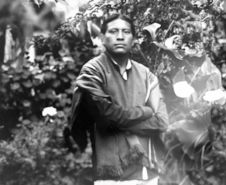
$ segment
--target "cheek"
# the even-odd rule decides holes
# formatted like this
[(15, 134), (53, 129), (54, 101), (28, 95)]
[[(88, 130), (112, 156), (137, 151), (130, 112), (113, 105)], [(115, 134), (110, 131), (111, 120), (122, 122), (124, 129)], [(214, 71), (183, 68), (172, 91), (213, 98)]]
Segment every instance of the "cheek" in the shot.
[(127, 42), (129, 45), (133, 46), (134, 42), (133, 39), (128, 39)]
[(110, 45), (113, 41), (113, 39), (111, 38), (105, 38), (103, 42), (105, 45)]

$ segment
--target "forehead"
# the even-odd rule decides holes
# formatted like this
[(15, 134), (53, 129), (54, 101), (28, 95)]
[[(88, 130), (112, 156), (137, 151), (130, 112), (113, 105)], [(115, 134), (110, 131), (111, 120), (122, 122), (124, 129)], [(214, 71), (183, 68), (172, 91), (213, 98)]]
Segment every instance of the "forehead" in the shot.
[(116, 19), (112, 21), (107, 24), (107, 30), (112, 29), (116, 29), (114, 28), (119, 29), (130, 29), (131, 31), (131, 27), (130, 23), (124, 20), (120, 19)]

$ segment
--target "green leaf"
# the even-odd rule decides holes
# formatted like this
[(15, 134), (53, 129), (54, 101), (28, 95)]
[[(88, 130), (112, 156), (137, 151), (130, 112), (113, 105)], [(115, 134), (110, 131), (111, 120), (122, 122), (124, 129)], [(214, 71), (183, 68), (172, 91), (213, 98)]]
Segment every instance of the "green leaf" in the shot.
[(54, 86), (55, 88), (60, 86), (61, 84), (60, 80), (54, 80), (52, 84), (53, 88)]
[(23, 125), (27, 125), (31, 124), (31, 121), (27, 119), (23, 120), (22, 123)]
[(65, 115), (66, 114), (62, 111), (58, 111), (58, 112), (57, 116), (61, 118), (63, 118)]
[(44, 80), (44, 76), (46, 75), (42, 74), (38, 74), (34, 76), (34, 78), (40, 80), (42, 83)]
[(32, 82), (30, 81), (32, 80), (28, 80), (22, 83), (25, 87), (29, 88), (33, 86)]
[(33, 159), (29, 158), (24, 158), (24, 162), (30, 164), (33, 169), (36, 167), (36, 163)]
[(51, 71), (48, 71), (44, 73), (44, 78), (48, 80), (53, 79), (57, 78), (56, 77), (56, 74)]
[(8, 71), (9, 70), (9, 66), (5, 65), (2, 65), (1, 67), (3, 71)]
[(31, 102), (27, 100), (23, 100), (22, 103), (24, 107), (30, 107), (31, 106)]
[(65, 77), (61, 77), (61, 80), (66, 83), (67, 81), (68, 83), (69, 79)]
[(208, 123), (196, 122), (198, 121), (188, 119), (184, 119), (176, 122), (169, 126), (169, 131), (170, 131), (176, 136), (183, 146), (183, 147), (186, 153), (188, 149), (193, 146), (196, 146), (207, 140), (208, 132)]
[(47, 98), (47, 95), (44, 93), (39, 93), (40, 100), (41, 98), (42, 100)]
[(74, 74), (69, 72), (68, 74), (67, 72), (67, 76), (71, 79), (69, 80), (74, 80), (76, 77)]
[(211, 176), (212, 177), (207, 177), (207, 181), (212, 185), (219, 185), (219, 179), (217, 177)]
[(197, 135), (194, 141), (194, 146), (196, 147), (203, 144), (208, 141), (208, 130), (206, 130), (202, 132), (201, 131), (199, 135)]
[(16, 90), (20, 88), (20, 84), (18, 83), (14, 83), (10, 85), (10, 86), (12, 90)]
[(31, 73), (27, 71), (23, 71), (25, 72), (23, 73), (22, 78), (26, 80), (27, 78), (28, 80), (28, 78), (30, 74)]
[(62, 180), (63, 184), (68, 185), (74, 185), (73, 179), (69, 177), (63, 177)]
[(9, 78), (8, 76), (4, 75), (1, 80), (3, 84), (4, 84), (8, 83), (10, 79)]
[(206, 167), (205, 171), (209, 172), (213, 172), (214, 168), (214, 165), (209, 165), (211, 166)]

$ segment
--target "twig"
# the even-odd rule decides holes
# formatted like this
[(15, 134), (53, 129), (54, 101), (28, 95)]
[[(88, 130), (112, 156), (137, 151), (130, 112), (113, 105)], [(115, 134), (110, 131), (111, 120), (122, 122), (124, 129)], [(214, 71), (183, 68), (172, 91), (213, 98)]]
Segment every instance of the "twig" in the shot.
[(168, 33), (172, 27), (175, 22), (174, 19), (170, 24), (168, 28), (165, 33), (164, 38), (165, 39)]
[(183, 179), (179, 185), (183, 185), (186, 181), (188, 179), (188, 175), (186, 175)]
[(170, 148), (166, 155), (165, 160), (166, 160), (172, 151), (176, 148), (182, 145), (180, 144), (182, 143), (179, 143)]

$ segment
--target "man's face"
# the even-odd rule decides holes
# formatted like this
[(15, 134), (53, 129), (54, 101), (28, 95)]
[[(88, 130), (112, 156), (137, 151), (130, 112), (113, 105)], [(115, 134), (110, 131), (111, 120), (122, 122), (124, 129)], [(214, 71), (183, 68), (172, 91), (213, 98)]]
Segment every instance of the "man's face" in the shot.
[(132, 46), (133, 42), (133, 35), (131, 31), (131, 27), (129, 23), (121, 19), (117, 19), (107, 24), (107, 28), (105, 34), (104, 33), (103, 43), (108, 51), (111, 53), (116, 54), (127, 54), (130, 50)]

